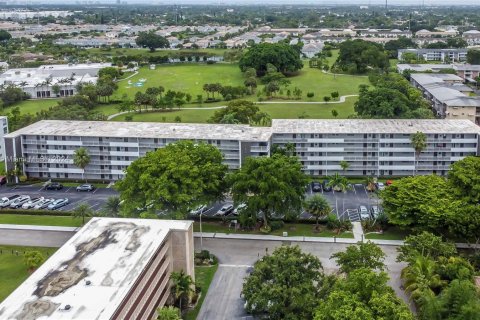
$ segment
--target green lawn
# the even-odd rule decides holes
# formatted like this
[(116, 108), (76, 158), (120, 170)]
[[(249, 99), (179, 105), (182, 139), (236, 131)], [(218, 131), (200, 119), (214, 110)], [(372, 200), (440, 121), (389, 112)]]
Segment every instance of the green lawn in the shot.
[(4, 115), (9, 112), (15, 107), (19, 107), (21, 113), (23, 114), (27, 113), (34, 114), (39, 111), (43, 110), (47, 110), (50, 107), (57, 105), (57, 102), (61, 100), (59, 99), (39, 99), (33, 100), (26, 100), (9, 107), (6, 108), (1, 111), (0, 114)]
[[(30, 274), (24, 263), (23, 253), (26, 251), (34, 251), (32, 250), (40, 251), (47, 258), (53, 254), (58, 249), (54, 248), (24, 247), (7, 246), (0, 246), (0, 303), (19, 286)], [(18, 256), (15, 252), (18, 251)], [(12, 255), (12, 249), (14, 253)]]
[(194, 309), (188, 312), (185, 316), (185, 320), (194, 320), (196, 319), (205, 298), (207, 294), (209, 287), (218, 268), (218, 264), (213, 266), (195, 266), (195, 282), (197, 286), (201, 287), (201, 296)]
[[(56, 226), (77, 227), (81, 226), (81, 219), (77, 218), (75, 219), (69, 216), (58, 216), (26, 215), (4, 214), (0, 214), (0, 224), (8, 224), (31, 225)], [(90, 220), (87, 217), (86, 221)]]
[(5, 163), (4, 161), (0, 161), (0, 174), (2, 174), (5, 170)]
[[(163, 86), (167, 90), (183, 91), (192, 95), (193, 99), (198, 95), (203, 95), (206, 99), (206, 93), (202, 91), (204, 83), (214, 83), (219, 82), (224, 86), (230, 85), (235, 86), (243, 85), (244, 80), (241, 72), (237, 64), (220, 63), (211, 65), (203, 64), (195, 64), (182, 64), (160, 65), (154, 70), (151, 70), (147, 67), (140, 68), (139, 74), (133, 77), (128, 80), (123, 80), (118, 83), (119, 89), (115, 92), (114, 96), (120, 99), (125, 92), (132, 98), (137, 91), (144, 91), (149, 87)], [(139, 82), (140, 78), (146, 80), (143, 87), (135, 87), (128, 84), (129, 80), (133, 83)]]
[[(353, 235), (350, 233), (343, 233), (337, 236), (333, 231), (327, 230), (324, 226), (320, 226), (320, 232), (315, 232), (314, 230), (315, 224), (286, 223), (284, 227), (278, 230), (272, 231), (270, 235), (282, 236), (284, 231), (288, 232), (288, 236), (297, 236), (320, 237), (331, 237), (336, 236), (339, 238), (353, 238)], [(234, 230), (225, 225), (220, 222), (202, 222), (202, 232), (213, 233), (221, 233), (256, 234), (263, 234), (258, 230), (250, 231)], [(194, 232), (200, 232), (200, 227), (198, 222), (194, 222)]]
[(402, 230), (396, 227), (390, 227), (382, 234), (369, 234), (365, 235), (366, 239), (372, 239), (391, 240), (404, 240), (406, 236), (407, 236), (411, 233), (406, 230)]

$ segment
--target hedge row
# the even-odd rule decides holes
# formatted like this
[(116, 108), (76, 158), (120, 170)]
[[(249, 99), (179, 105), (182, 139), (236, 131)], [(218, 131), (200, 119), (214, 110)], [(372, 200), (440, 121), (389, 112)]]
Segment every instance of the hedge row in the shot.
[(15, 209), (0, 209), (0, 214), (5, 214), (24, 215), (45, 216), (66, 216), (70, 217), (71, 212), (69, 211), (44, 210), (37, 210)]

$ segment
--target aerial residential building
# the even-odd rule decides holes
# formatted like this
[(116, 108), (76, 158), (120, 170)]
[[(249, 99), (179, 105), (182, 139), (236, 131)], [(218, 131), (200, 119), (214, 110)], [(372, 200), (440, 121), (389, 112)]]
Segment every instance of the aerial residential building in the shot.
[(4, 138), (3, 140), (4, 135), (8, 134), (8, 118), (5, 116), (0, 116), (0, 161), (4, 161), (5, 159), (5, 151)]
[[(111, 64), (105, 63), (93, 63), (91, 64), (76, 64), (54, 65), (43, 65), (37, 68), (26, 68), (10, 69), (2, 74), (0, 74), (0, 84), (7, 85), (14, 85), (20, 88), (33, 99), (69, 96), (76, 94), (76, 85), (80, 83), (95, 83), (97, 79), (98, 71), (103, 68), (111, 66)], [(60, 89), (58, 93), (53, 92), (53, 85), (58, 85)]]
[(467, 42), (469, 46), (473, 46), (478, 45), (480, 44), (480, 31), (476, 30), (471, 30), (464, 32), (462, 35), (463, 39)]
[(454, 70), (456, 73), (456, 75), (460, 77), (466, 82), (476, 83), (476, 78), (480, 76), (480, 65), (462, 64), (398, 64), (397, 69), (399, 73), (403, 73), (406, 69), (415, 72), (426, 72), (441, 73), (448, 69)]
[(389, 40), (396, 39), (403, 37), (408, 38), (412, 38), (412, 32), (408, 30), (404, 30), (404, 31), (398, 29), (394, 29), (390, 30), (391, 29), (384, 30), (378, 29), (380, 30), (374, 29), (368, 29), (364, 30), (359, 30), (357, 34), (361, 37), (368, 38), (368, 37), (375, 38), (388, 38)]
[(433, 61), (440, 61), (444, 62), (447, 61), (452, 62), (457, 62), (466, 61), (467, 53), (468, 49), (453, 49), (398, 49), (398, 60), (403, 62), (403, 54), (407, 53), (411, 53), (415, 55), (418, 60)]
[(182, 270), (194, 279), (193, 223), (191, 221), (106, 218), (93, 218), (57, 251), (10, 295), (0, 305), (1, 319), (43, 319), (47, 320), (66, 319), (153, 319), (157, 307), (164, 305), (170, 294), (170, 273)]
[(458, 35), (458, 31), (451, 29), (443, 31), (430, 31), (425, 29), (421, 29), (423, 30), (420, 30), (415, 33), (415, 37), (420, 38), (437, 38), (442, 37), (446, 38), (450, 37), (454, 37)]
[[(415, 174), (428, 174), (435, 173), (444, 176), (452, 163), (469, 155), (478, 155), (480, 128), (468, 120), (329, 120), (280, 120), (274, 119), (272, 125), (273, 134), (272, 143), (282, 146), (288, 143), (294, 143), (296, 150), (296, 154), (299, 158), (306, 173), (315, 176), (324, 176), (342, 172), (340, 161), (347, 161), (350, 165), (346, 174), (353, 176), (405, 176)], [(417, 159), (411, 143), (411, 135), (419, 131), (425, 133), (427, 137), (427, 146)]]
[[(91, 180), (117, 180), (123, 178), (125, 168), (133, 161), (151, 151), (181, 139), (207, 143), (216, 146), (224, 156), (224, 162), (232, 170), (240, 168), (246, 157), (269, 156), (272, 145), (295, 144), (297, 155), (302, 162), (305, 172), (312, 175), (326, 175), (342, 171), (338, 163), (343, 159), (352, 163), (347, 174), (354, 176), (374, 175), (399, 176), (413, 174), (414, 170), (422, 174), (435, 173), (444, 175), (451, 163), (468, 155), (478, 155), (480, 127), (468, 120), (273, 120), (273, 127), (252, 127), (244, 125), (147, 123), (131, 122), (41, 121), (4, 136), (7, 159), (7, 169), (13, 168), (15, 164), (11, 159), (24, 158), (23, 171), (27, 176), (44, 179), (81, 179), (82, 175)], [(428, 146), (419, 162), (420, 167), (415, 168), (414, 150), (409, 140), (411, 135), (418, 131), (425, 132), (429, 136)], [(79, 147), (85, 147), (92, 158), (84, 172), (73, 164), (73, 154)]]
[(424, 97), (431, 101), (434, 110), (440, 118), (455, 119), (467, 119), (480, 126), (480, 98), (477, 96), (471, 96), (474, 90), (463, 84), (463, 78), (450, 74), (431, 74), (415, 73), (410, 76), (412, 85), (419, 89), (423, 92)]

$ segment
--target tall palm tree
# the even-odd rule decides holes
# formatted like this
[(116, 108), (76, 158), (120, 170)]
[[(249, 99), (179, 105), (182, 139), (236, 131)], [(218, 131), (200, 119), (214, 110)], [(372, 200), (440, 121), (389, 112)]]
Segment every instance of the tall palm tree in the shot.
[(82, 218), (82, 225), (86, 224), (85, 223), (85, 218), (88, 217), (92, 217), (94, 213), (94, 212), (88, 204), (84, 203), (83, 203), (79, 205), (71, 212), (73, 218)]
[(321, 217), (325, 217), (326, 216), (331, 212), (331, 208), (329, 204), (325, 198), (323, 196), (319, 195), (314, 195), (306, 200), (305, 205), (305, 210), (312, 215), (315, 216), (316, 222), (316, 224), (315, 229), (318, 230), (318, 222)]
[(427, 137), (423, 132), (417, 131), (416, 133), (411, 136), (411, 143), (413, 147), (415, 150), (415, 169), (414, 174), (416, 174), (419, 160), (419, 157), (421, 153), (427, 146)]
[(107, 200), (103, 207), (102, 211), (105, 216), (112, 217), (118, 217), (120, 212), (122, 202), (119, 197), (115, 196), (110, 196)]
[(186, 299), (188, 304), (191, 295), (194, 291), (193, 287), (194, 283), (190, 275), (184, 274), (186, 273), (182, 270), (179, 272), (171, 272), (170, 278), (172, 281), (172, 291), (175, 297), (179, 302), (179, 309), (182, 310), (182, 300)]
[(338, 191), (347, 192), (347, 190), (351, 189), (351, 187), (349, 183), (347, 178), (338, 174), (339, 173), (335, 173), (334, 175), (328, 177), (329, 183), (328, 181), (328, 186), (333, 188), (335, 190), (333, 191)]
[(446, 281), (441, 279), (440, 275), (436, 271), (436, 262), (428, 257), (426, 257), (419, 255), (411, 264), (402, 270), (401, 277), (404, 282), (405, 291), (410, 294), (411, 299), (417, 302), (421, 302), (422, 297), (428, 294), (434, 294), (435, 290), (439, 289), (445, 285)]
[[(83, 170), (82, 175), (82, 179), (84, 178), (85, 170), (85, 169), (88, 165), (90, 162), (91, 158), (89, 154), (87, 149), (83, 147), (81, 147), (74, 152), (73, 161), (75, 165), (79, 168)], [(86, 178), (85, 181), (87, 181)]]

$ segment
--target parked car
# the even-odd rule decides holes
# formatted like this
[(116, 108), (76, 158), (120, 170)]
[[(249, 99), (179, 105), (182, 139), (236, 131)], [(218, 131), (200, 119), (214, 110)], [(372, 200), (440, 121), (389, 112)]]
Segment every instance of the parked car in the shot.
[(48, 210), (55, 210), (62, 207), (67, 205), (69, 203), (69, 199), (67, 198), (62, 198), (64, 199), (59, 199), (55, 200), (48, 205)]
[(360, 218), (363, 220), (370, 219), (370, 215), (366, 206), (361, 205), (360, 207), (359, 205), (359, 210)]
[(31, 199), (22, 205), (22, 209), (30, 209), (35, 207), (38, 203), (44, 199), (43, 197), (36, 197)]
[(49, 204), (56, 200), (51, 198), (49, 199), (44, 199), (38, 202), (33, 208), (34, 210), (38, 210), (47, 208)]
[(233, 213), (235, 215), (239, 215), (244, 208), (246, 208), (247, 205), (244, 203), (239, 204), (237, 207), (234, 208)]
[(91, 184), (82, 184), (84, 185), (77, 186), (76, 189), (77, 193), (79, 191), (85, 191), (89, 192), (95, 190), (95, 187)]
[(10, 203), (9, 207), (15, 209), (21, 207), (22, 205), (30, 200), (30, 196), (25, 195), (21, 195), (21, 196), (17, 198)]
[(318, 182), (314, 181), (314, 183), (313, 181), (311, 185), (312, 187), (312, 192), (320, 192), (322, 191), (322, 187), (320, 182)]
[(385, 184), (381, 182), (377, 182), (376, 185), (376, 189), (379, 190), (384, 190), (385, 188)]
[(378, 218), (381, 212), (380, 211), (378, 207), (378, 206), (375, 205), (371, 207), (371, 213), (372, 217), (376, 219), (377, 218)]
[(199, 215), (205, 212), (206, 210), (207, 212), (208, 207), (205, 205), (200, 205), (200, 206), (190, 211), (190, 214), (193, 215)]
[(48, 184), (45, 188), (47, 190), (59, 190), (63, 189), (63, 185), (57, 182), (52, 182)]
[(329, 180), (324, 180), (322, 184), (323, 190), (324, 192), (328, 192), (332, 191), (332, 187), (330, 186), (329, 185)]
[(7, 197), (3, 197), (0, 201), (0, 207), (3, 208), (8, 207), (11, 203), (13, 201), (19, 197), (21, 196), (19, 195), (12, 195), (14, 196)]
[(232, 204), (225, 204), (222, 208), (215, 213), (215, 216), (223, 216), (228, 214), (233, 211), (234, 207)]
[(7, 182), (7, 178), (4, 176), (0, 176), (0, 186), (6, 184)]

